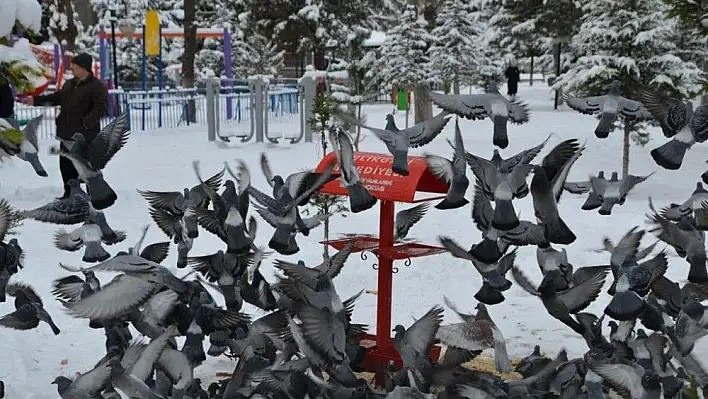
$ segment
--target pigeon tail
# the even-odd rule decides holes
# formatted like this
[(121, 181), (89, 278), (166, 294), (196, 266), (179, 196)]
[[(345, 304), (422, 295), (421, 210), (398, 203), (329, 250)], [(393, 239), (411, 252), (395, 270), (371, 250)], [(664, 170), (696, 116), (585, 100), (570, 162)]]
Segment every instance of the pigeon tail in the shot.
[(601, 202), (597, 194), (597, 193), (591, 191), (588, 195), (586, 199), (586, 200), (581, 207), (582, 210), (593, 210), (598, 208), (602, 206), (602, 200)]
[(105, 261), (111, 257), (109, 253), (103, 248), (100, 242), (86, 242), (84, 254), (82, 260), (87, 263), (96, 263)]
[(23, 158), (32, 166), (36, 173), (38, 175), (42, 177), (46, 177), (49, 175), (44, 168), (40, 161), (37, 153), (25, 153)]
[(690, 265), (690, 269), (687, 277), (688, 281), (692, 283), (699, 284), (708, 282), (708, 272), (706, 268), (706, 262), (698, 262), (692, 261)]
[(434, 206), (437, 209), (443, 210), (456, 209), (460, 208), (468, 204), (469, 202), (467, 199), (463, 198), (456, 200), (451, 200), (447, 197), (441, 201), (441, 202)]
[(290, 237), (293, 231), (293, 226), (289, 224), (285, 224), (279, 223), (276, 228), (274, 232), (272, 237), (269, 242), (269, 248), (274, 250), (281, 254), (285, 255), (284, 251), (287, 252), (289, 245)]
[(365, 188), (361, 182), (356, 182), (358, 183), (346, 187), (347, 189), (350, 201), (350, 209), (352, 213), (358, 213), (367, 210), (371, 208), (377, 203), (377, 199)]
[(238, 226), (227, 226), (227, 253), (239, 256), (247, 254), (250, 250), (251, 246), (251, 242), (243, 229), (243, 224)]
[(236, 292), (234, 284), (220, 284), (219, 286), (221, 290), (224, 297), (225, 303), (227, 309), (233, 309), (237, 311), (241, 309), (243, 303), (239, 299), (238, 295)]
[(117, 195), (104, 179), (101, 173), (92, 177), (86, 179), (87, 190), (91, 198), (91, 203), (96, 210), (102, 210), (108, 208), (114, 204), (117, 199)]
[(493, 144), (501, 149), (505, 149), (509, 144), (507, 132), (507, 118), (502, 116), (493, 116), (492, 121), (494, 126), (493, 129)]
[(604, 112), (601, 115), (599, 122), (595, 130), (595, 134), (597, 138), (603, 139), (608, 137), (613, 123), (616, 118), (616, 114)]
[(469, 250), (469, 254), (476, 259), (481, 262), (487, 264), (492, 264), (497, 262), (503, 255), (500, 250), (496, 240), (492, 240), (486, 237), (482, 241)]
[(608, 216), (606, 215), (611, 215), (612, 209), (616, 203), (612, 202), (602, 202), (602, 203), (598, 212), (601, 215)]
[(188, 238), (193, 239), (198, 238), (199, 234), (198, 225), (198, 219), (195, 214), (192, 214), (183, 216), (183, 220), (186, 228)]
[(560, 217), (558, 219), (544, 224), (545, 236), (549, 243), (553, 243), (561, 245), (568, 245), (572, 243), (577, 239), (575, 235)]
[(185, 268), (187, 265), (187, 260), (190, 249), (188, 246), (178, 246), (178, 251), (177, 266), (180, 270), (181, 269)]
[(393, 159), (392, 170), (393, 172), (402, 176), (409, 176), (408, 163), (408, 155), (407, 151), (402, 151), (396, 150), (393, 155)]
[(508, 231), (518, 227), (520, 223), (513, 206), (512, 200), (505, 200), (497, 199), (495, 202), (495, 208), (492, 223), (492, 227), (501, 231)]
[(636, 319), (644, 311), (645, 303), (634, 291), (627, 290), (629, 291), (616, 292), (610, 302), (605, 309), (604, 313), (613, 319), (620, 321), (628, 321)]
[(487, 282), (483, 282), (482, 286), (479, 290), (474, 296), (476, 300), (487, 305), (495, 305), (503, 302), (505, 299), (504, 295), (498, 290), (491, 287)]
[(293, 234), (288, 242), (288, 247), (280, 254), (287, 255), (292, 255), (296, 253), (300, 250)]
[(498, 372), (503, 373), (508, 373), (513, 371), (507, 351), (506, 345), (499, 343), (495, 342), (494, 351), (494, 358), (495, 368)]
[(689, 144), (676, 140), (671, 140), (659, 147), (652, 150), (650, 153), (655, 162), (660, 166), (666, 169), (672, 170), (676, 170), (680, 168), (682, 164), (685, 155), (690, 146)]

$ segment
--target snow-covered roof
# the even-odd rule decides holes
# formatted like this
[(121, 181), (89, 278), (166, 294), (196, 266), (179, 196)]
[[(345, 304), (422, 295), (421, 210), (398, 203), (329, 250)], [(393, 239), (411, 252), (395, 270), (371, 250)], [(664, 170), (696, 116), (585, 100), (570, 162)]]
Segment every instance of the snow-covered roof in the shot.
[(377, 31), (372, 31), (369, 39), (365, 40), (362, 45), (364, 47), (378, 47), (382, 45), (384, 43), (386, 36), (385, 32)]

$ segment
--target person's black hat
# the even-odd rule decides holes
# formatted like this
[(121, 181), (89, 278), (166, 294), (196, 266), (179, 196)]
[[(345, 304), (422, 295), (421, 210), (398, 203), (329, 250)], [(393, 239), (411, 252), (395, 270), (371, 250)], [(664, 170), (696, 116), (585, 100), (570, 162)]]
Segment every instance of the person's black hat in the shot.
[(79, 66), (89, 72), (93, 71), (92, 65), (93, 67), (93, 60), (92, 56), (86, 53), (81, 53), (73, 57), (72, 62), (74, 64)]

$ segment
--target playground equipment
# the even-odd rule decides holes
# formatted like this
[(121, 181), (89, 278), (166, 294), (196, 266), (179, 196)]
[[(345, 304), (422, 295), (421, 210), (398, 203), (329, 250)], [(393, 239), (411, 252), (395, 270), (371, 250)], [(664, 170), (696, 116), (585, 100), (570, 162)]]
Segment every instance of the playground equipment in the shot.
[[(361, 236), (320, 242), (339, 250), (343, 249), (349, 242), (353, 242), (353, 252), (360, 252), (362, 260), (367, 260), (364, 251), (369, 251), (378, 257), (378, 263), (372, 266), (378, 271), (376, 335), (365, 335), (359, 344), (368, 349), (362, 363), (363, 370), (370, 372), (379, 372), (392, 360), (401, 367), (401, 361), (394, 347), (391, 337), (391, 310), (393, 275), (399, 271), (393, 265), (394, 260), (405, 260), (404, 266), (410, 266), (411, 258), (434, 255), (446, 252), (445, 248), (416, 243), (395, 243), (394, 238), (395, 202), (416, 203), (441, 199), (445, 195), (419, 199), (415, 200), (416, 192), (443, 194), (447, 192), (448, 186), (432, 174), (423, 157), (408, 156), (410, 175), (402, 176), (391, 173), (392, 156), (386, 154), (358, 152), (354, 155), (354, 161), (365, 186), (380, 202), (379, 237)], [(321, 193), (346, 196), (348, 192), (337, 178), (319, 189)], [(329, 163), (336, 161), (336, 153), (330, 152), (318, 164), (316, 171), (322, 173)], [(440, 347), (436, 345), (431, 351), (430, 358), (437, 359), (440, 353)], [(334, 173), (339, 173), (337, 167)]]

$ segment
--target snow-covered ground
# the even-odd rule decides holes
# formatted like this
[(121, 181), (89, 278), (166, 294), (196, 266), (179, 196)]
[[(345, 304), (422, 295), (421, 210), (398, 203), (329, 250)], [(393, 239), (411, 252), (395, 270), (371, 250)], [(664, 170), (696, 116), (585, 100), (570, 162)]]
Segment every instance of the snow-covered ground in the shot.
[[(221, 170), (224, 161), (242, 158), (250, 165), (254, 185), (265, 189), (266, 183), (257, 162), (262, 150), (268, 154), (275, 173), (285, 174), (296, 169), (313, 168), (322, 154), (319, 143), (294, 145), (244, 144), (224, 148), (208, 142), (202, 130), (185, 128), (166, 131), (134, 132), (128, 143), (104, 172), (120, 199), (105, 213), (113, 227), (128, 232), (128, 241), (108, 249), (112, 253), (129, 247), (136, 241), (142, 227), (153, 222), (149, 219), (146, 203), (135, 189), (178, 190), (198, 183), (190, 165), (192, 160), (200, 160), (204, 176)], [(68, 375), (89, 370), (104, 353), (104, 332), (87, 328), (87, 322), (68, 317), (50, 294), (52, 280), (69, 274), (57, 266), (59, 262), (77, 266), (81, 260), (77, 254), (56, 250), (51, 243), (56, 226), (26, 220), (18, 238), (26, 253), (25, 269), (12, 278), (33, 285), (43, 297), (45, 306), (61, 329), (61, 334), (55, 337), (45, 323), (30, 331), (0, 330), (0, 379), (6, 382), (6, 398), (21, 399), (57, 398), (56, 386), (49, 383), (58, 375)], [(689, 152), (681, 171), (668, 171), (655, 166), (648, 151), (665, 140), (657, 129), (653, 139), (645, 148), (632, 146), (630, 173), (637, 175), (656, 174), (633, 190), (624, 206), (616, 207), (610, 217), (580, 210), (584, 197), (565, 193), (560, 204), (561, 214), (578, 237), (575, 243), (567, 247), (570, 260), (576, 267), (608, 263), (609, 255), (595, 252), (606, 234), (616, 241), (631, 227), (644, 224), (648, 196), (652, 197), (657, 206), (683, 201), (691, 193), (705, 166), (704, 148), (700, 145)], [(539, 158), (560, 141), (569, 137), (587, 141), (587, 150), (572, 169), (570, 180), (583, 180), (600, 170), (621, 171), (621, 134), (615, 131), (608, 139), (599, 140), (594, 137), (595, 119), (566, 109), (552, 110), (552, 93), (545, 84), (537, 83), (531, 88), (522, 82), (519, 97), (531, 104), (531, 121), (525, 125), (509, 127), (510, 146), (501, 153), (506, 157), (543, 141), (551, 133), (555, 134)], [(447, 295), (463, 310), (473, 311), (476, 302), (472, 296), (482, 282), (470, 263), (444, 255), (414, 259), (409, 267), (402, 267), (394, 277), (393, 324), (408, 325)], [(506, 302), (489, 308), (490, 314), (506, 336), (512, 357), (524, 356), (538, 343), (546, 351), (554, 352), (565, 346), (571, 355), (582, 355), (586, 346), (572, 331), (547, 314), (539, 301), (515, 286), (505, 294)], [(42, 152), (49, 178), (37, 177), (28, 164), (17, 160), (0, 165), (0, 194), (16, 208), (27, 209), (42, 205), (61, 194), (58, 160)], [(470, 219), (470, 207), (456, 210), (440, 211), (434, 209), (409, 233), (424, 242), (436, 245), (438, 234), (446, 234), (467, 246), (481, 238)], [(373, 256), (364, 261), (354, 254), (335, 282), (343, 298), (363, 289), (376, 289), (376, 273), (371, 267)], [(490, 121), (460, 121), (467, 151), (487, 157), (492, 154)], [(342, 218), (338, 216), (332, 220), (333, 238), (342, 233), (378, 233), (378, 207), (366, 212)], [(321, 261), (321, 228), (307, 237), (298, 238), (301, 249), (291, 260), (303, 259), (307, 264)], [(354, 316), (356, 322), (374, 323), (376, 296), (365, 294), (357, 303)], [(199, 378), (212, 379), (216, 371), (231, 371), (234, 365), (229, 359), (210, 359), (195, 372)], [(519, 249), (516, 262), (536, 281), (540, 280), (534, 248)], [(195, 242), (191, 255), (210, 254), (223, 247), (217, 238), (204, 231)], [(421, 149), (411, 150), (412, 155), (428, 152), (450, 157), (452, 153), (443, 136)], [(683, 281), (688, 271), (688, 264), (670, 251), (669, 277)], [(382, 126), (391, 105), (366, 106), (369, 124)], [(383, 144), (371, 135), (360, 144), (363, 151), (386, 152)], [(530, 196), (515, 203), (523, 218), (530, 219), (534, 216)], [(604, 293), (588, 310), (599, 315), (609, 299)], [(155, 225), (148, 233), (147, 243), (167, 240)], [(263, 245), (273, 230), (261, 221), (258, 243)], [(13, 311), (12, 301), (0, 305), (0, 314)], [(272, 268), (267, 260), (261, 268), (265, 276), (271, 278)], [(442, 135), (452, 140), (454, 126), (451, 122)], [(287, 129), (288, 122), (273, 122), (272, 129)], [(397, 113), (398, 126), (404, 126), (404, 114)], [(165, 264), (175, 264), (175, 248)], [(697, 349), (702, 354), (707, 354), (705, 343)], [(52, 141), (41, 142), (45, 151)], [(178, 276), (188, 271), (175, 269)], [(454, 321), (449, 311), (445, 320)], [(105, 282), (112, 276), (98, 276)]]

